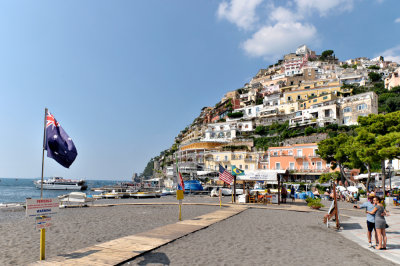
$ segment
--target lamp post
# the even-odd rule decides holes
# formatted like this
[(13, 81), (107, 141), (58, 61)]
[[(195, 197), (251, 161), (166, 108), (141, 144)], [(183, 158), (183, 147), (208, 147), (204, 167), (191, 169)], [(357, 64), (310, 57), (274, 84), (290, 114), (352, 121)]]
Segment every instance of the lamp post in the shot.
[(390, 181), (389, 179), (390, 185), (390, 190), (392, 190), (391, 181), (391, 177), (394, 169), (392, 165), (392, 160), (389, 160), (388, 164), (386, 168), (386, 172), (389, 177)]

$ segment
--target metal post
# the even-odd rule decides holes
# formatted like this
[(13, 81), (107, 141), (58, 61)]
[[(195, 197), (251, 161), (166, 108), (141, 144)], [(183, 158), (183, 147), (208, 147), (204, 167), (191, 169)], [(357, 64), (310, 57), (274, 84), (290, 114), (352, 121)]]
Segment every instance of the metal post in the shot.
[(279, 194), (281, 194), (280, 190), (281, 182), (280, 183), (281, 175), (279, 174), (277, 174), (278, 180), (278, 205), (280, 205), (281, 195)]
[[(46, 118), (48, 110), (49, 109), (45, 108), (44, 125), (44, 134), (42, 152), (42, 161), (41, 180), (41, 199), (43, 199), (43, 188), (44, 166), (44, 156), (46, 145), (46, 126), (47, 120)], [(45, 260), (45, 230), (44, 228), (40, 230), (40, 260)]]
[(43, 187), (44, 165), (44, 156), (46, 145), (46, 126), (47, 120), (46, 118), (48, 110), (49, 109), (45, 108), (44, 125), (44, 129), (42, 153), (42, 161), (41, 178), (41, 200), (43, 197)]
[(40, 260), (45, 260), (45, 229), (40, 229)]

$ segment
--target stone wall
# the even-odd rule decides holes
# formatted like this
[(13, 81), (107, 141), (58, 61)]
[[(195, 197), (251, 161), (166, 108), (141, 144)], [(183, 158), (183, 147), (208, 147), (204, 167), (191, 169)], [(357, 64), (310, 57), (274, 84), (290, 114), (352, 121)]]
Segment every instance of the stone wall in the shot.
[(284, 141), (283, 142), (283, 146), (289, 146), (295, 144), (315, 143), (317, 143), (329, 137), (327, 133), (319, 133), (317, 134), (313, 134), (309, 136), (303, 136), (287, 139)]

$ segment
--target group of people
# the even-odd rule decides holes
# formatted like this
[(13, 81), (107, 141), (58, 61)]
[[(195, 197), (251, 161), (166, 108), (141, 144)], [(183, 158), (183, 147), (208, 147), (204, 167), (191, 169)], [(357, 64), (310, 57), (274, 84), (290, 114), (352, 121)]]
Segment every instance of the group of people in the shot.
[(293, 203), (295, 200), (295, 189), (293, 185), (290, 191), (290, 194), (288, 194), (288, 191), (284, 185), (281, 190), (281, 193), (282, 203), (286, 203), (286, 200), (288, 196), (289, 195), (292, 200)]
[(387, 249), (387, 242), (386, 229), (388, 226), (384, 217), (388, 215), (382, 202), (380, 198), (376, 196), (369, 196), (368, 201), (364, 203), (359, 206), (354, 204), (354, 208), (365, 208), (367, 215), (367, 226), (368, 230), (367, 235), (370, 248), (373, 247), (372, 242), (372, 231), (375, 231), (375, 238), (376, 244), (375, 249), (379, 250), (383, 250)]

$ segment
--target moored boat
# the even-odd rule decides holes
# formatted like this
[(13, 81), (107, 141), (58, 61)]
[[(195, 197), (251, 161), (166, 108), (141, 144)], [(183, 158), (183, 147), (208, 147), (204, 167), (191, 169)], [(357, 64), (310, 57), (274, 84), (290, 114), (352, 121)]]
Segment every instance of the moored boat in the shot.
[[(86, 190), (87, 188), (86, 181), (84, 180), (80, 180), (64, 179), (61, 177), (54, 177), (43, 181), (43, 189), (50, 190)], [(34, 181), (36, 188), (41, 189), (42, 184), (42, 180), (38, 180)]]

